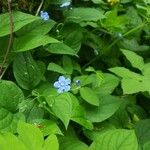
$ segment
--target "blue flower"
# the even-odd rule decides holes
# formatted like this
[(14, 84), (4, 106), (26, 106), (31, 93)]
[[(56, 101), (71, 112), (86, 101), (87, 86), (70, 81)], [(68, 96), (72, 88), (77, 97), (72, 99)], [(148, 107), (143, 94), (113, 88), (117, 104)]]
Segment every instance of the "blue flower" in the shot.
[(61, 9), (63, 7), (66, 7), (70, 5), (71, 4), (70, 0), (69, 2), (66, 2), (60, 5)]
[(46, 12), (41, 11), (40, 14), (41, 18), (45, 21), (49, 20), (49, 14)]
[(71, 87), (70, 88), (71, 81), (68, 77), (67, 79), (63, 76), (61, 76), (57, 79), (59, 80), (54, 83), (54, 87), (56, 88), (58, 93), (68, 92), (69, 91)]

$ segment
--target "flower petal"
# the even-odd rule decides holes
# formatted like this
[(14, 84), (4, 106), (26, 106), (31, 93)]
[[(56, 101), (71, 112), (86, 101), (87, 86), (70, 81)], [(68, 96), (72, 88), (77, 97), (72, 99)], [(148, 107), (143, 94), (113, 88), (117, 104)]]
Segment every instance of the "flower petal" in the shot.
[(64, 87), (64, 91), (67, 92), (69, 91), (71, 87), (69, 86), (71, 85), (68, 85)]
[(71, 84), (71, 81), (68, 77), (65, 81), (65, 83), (66, 85)]
[(59, 93), (63, 93), (64, 91), (65, 90), (61, 87), (56, 91)]
[(58, 79), (59, 82), (62, 83), (60, 82), (65, 82), (65, 77), (64, 76), (60, 76)]
[(61, 86), (57, 80), (56, 82), (54, 82), (53, 86), (56, 88), (60, 88)]

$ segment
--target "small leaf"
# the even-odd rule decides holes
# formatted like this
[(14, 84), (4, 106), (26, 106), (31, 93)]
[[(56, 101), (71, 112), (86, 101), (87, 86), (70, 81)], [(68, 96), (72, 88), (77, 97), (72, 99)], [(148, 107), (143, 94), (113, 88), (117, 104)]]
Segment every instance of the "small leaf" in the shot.
[(142, 57), (138, 55), (134, 52), (127, 50), (121, 49), (123, 50), (121, 50), (126, 57), (130, 62), (132, 66), (142, 71), (144, 66), (144, 61)]
[(92, 89), (91, 89), (87, 87), (82, 87), (80, 90), (80, 94), (83, 99), (87, 102), (92, 105), (99, 106), (99, 99)]
[(47, 70), (56, 72), (62, 74), (66, 74), (66, 71), (60, 66), (54, 63), (49, 63)]

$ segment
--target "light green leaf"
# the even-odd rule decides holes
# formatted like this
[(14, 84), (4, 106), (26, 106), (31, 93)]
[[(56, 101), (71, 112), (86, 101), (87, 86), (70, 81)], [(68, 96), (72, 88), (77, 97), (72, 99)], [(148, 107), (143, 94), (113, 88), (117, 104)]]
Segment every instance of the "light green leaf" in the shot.
[(133, 130), (129, 130), (119, 129), (118, 130), (114, 130), (108, 131), (104, 133), (99, 136), (98, 140), (94, 141), (91, 146), (90, 149), (91, 150), (137, 150), (138, 148), (138, 144), (137, 139)]
[(58, 140), (56, 136), (57, 135), (51, 134), (45, 141), (43, 148), (43, 150), (49, 150), (50, 149), (55, 150), (59, 150), (59, 145)]
[(39, 83), (42, 78), (42, 75), (40, 70), (36, 63), (33, 59), (30, 53), (29, 52), (25, 52), (23, 53), (19, 53), (16, 57), (13, 64), (13, 72), (16, 80), (20, 86), (24, 89), (28, 90), (33, 88)]
[(2, 133), (4, 134), (0, 134), (0, 149), (3, 150), (12, 150), (12, 148), (15, 150), (30, 150), (28, 149), (27, 148), (23, 143), (22, 141), (18, 140), (18, 138), (12, 134), (10, 133)]
[(75, 51), (70, 47), (63, 43), (58, 43), (54, 42), (56, 43), (52, 44), (49, 46), (48, 47), (46, 50), (51, 53), (56, 54), (64, 54), (68, 55), (77, 56)]
[(144, 92), (146, 91), (150, 92), (150, 80), (146, 78), (142, 78), (144, 79), (140, 81), (138, 81), (134, 79), (123, 78), (122, 80), (122, 84), (120, 85), (122, 85), (123, 93), (126, 94), (131, 94), (140, 92)]
[(103, 14), (103, 12), (98, 10), (94, 8), (84, 8), (80, 7), (82, 8), (74, 8), (71, 10), (67, 11), (66, 16), (67, 21), (72, 21), (77, 23), (88, 22), (93, 22), (91, 21), (95, 22), (102, 19), (102, 18), (106, 18), (105, 17)]
[(141, 81), (143, 76), (139, 74), (133, 72), (126, 68), (122, 67), (113, 67), (115, 68), (111, 68), (108, 70), (123, 78), (127, 78), (136, 80)]
[(150, 150), (150, 141), (146, 143), (145, 142), (143, 150)]
[(23, 93), (20, 88), (16, 86), (13, 82), (9, 81), (1, 80), (0, 83), (0, 115), (0, 130), (3, 131), (3, 130), (6, 131), (15, 132), (17, 127), (18, 120), (21, 119), (19, 120), (23, 119), (23, 115), (19, 113), (17, 113), (19, 103), (24, 99), (24, 97)]
[(62, 74), (66, 74), (66, 71), (60, 66), (54, 63), (49, 63), (47, 70), (55, 72)]
[(105, 96), (112, 93), (117, 86), (118, 86), (119, 82), (119, 78), (111, 74), (105, 73), (103, 74), (103, 78), (99, 87), (95, 88), (94, 90), (97, 94), (101, 96)]
[(33, 33), (33, 35), (28, 34), (30, 35), (27, 34), (27, 35), (22, 36), (18, 38), (15, 38), (14, 41), (13, 48), (13, 52), (21, 52), (30, 50), (36, 48), (40, 46), (44, 46), (50, 43), (56, 43), (60, 42), (55, 39), (47, 35), (36, 35), (36, 37)]
[(72, 101), (68, 93), (63, 93), (57, 96), (58, 97), (53, 97), (54, 101), (51, 107), (51, 104), (50, 106), (54, 114), (64, 123), (66, 129), (68, 125), (71, 118), (72, 112)]
[(26, 146), (29, 150), (41, 150), (42, 148), (43, 142), (44, 144), (44, 139), (42, 133), (39, 128), (36, 127), (32, 125), (26, 123), (20, 122), (19, 122), (17, 131), (18, 131), (19, 136), (18, 137)]
[[(14, 25), (13, 30), (14, 32), (18, 30), (24, 26), (36, 20), (41, 19), (38, 17), (36, 17), (32, 15), (24, 13), (17, 11), (16, 11), (12, 13), (13, 17), (13, 21)], [(9, 20), (9, 13), (5, 13), (5, 14), (0, 15), (0, 23), (1, 21), (0, 28), (0, 37), (8, 35), (10, 33)]]
[(95, 92), (90, 88), (86, 87), (82, 87), (81, 89), (80, 87), (80, 94), (83, 99), (87, 102), (92, 105), (99, 106), (99, 102), (100, 104), (99, 100), (100, 101)]
[(146, 63), (145, 65), (144, 63), (144, 67), (142, 72), (144, 76), (149, 77), (150, 79), (150, 63)]
[(123, 50), (121, 50), (126, 57), (130, 62), (132, 66), (142, 71), (144, 66), (144, 62), (143, 58), (135, 53), (135, 52), (127, 50), (121, 49)]
[(64, 137), (60, 139), (60, 150), (89, 150), (89, 147), (84, 143), (75, 138), (69, 137)]
[(101, 97), (101, 101), (100, 106), (96, 107), (87, 105), (86, 108), (86, 115), (87, 119), (88, 119), (93, 122), (101, 122), (107, 119), (113, 115), (118, 109), (120, 106), (122, 102), (120, 98), (114, 96), (108, 95), (109, 96)]
[(78, 104), (78, 106), (74, 107), (72, 114), (71, 120), (78, 123), (79, 124), (90, 130), (93, 129), (93, 125), (92, 125), (91, 121), (89, 121), (86, 117), (86, 113), (84, 109), (81, 105)]

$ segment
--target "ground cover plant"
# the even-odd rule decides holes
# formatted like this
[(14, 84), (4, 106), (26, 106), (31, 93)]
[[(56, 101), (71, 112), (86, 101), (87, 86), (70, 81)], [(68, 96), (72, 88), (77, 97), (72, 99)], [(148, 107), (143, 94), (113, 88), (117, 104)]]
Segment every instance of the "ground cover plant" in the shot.
[(44, 0), (0, 0), (0, 150), (95, 150), (150, 150), (150, 47), (150, 0)]

